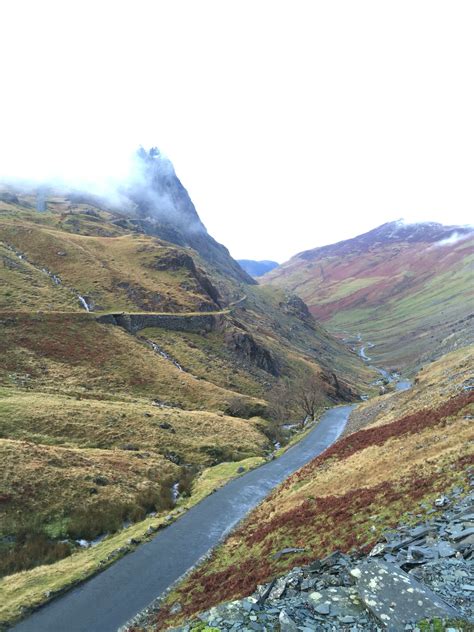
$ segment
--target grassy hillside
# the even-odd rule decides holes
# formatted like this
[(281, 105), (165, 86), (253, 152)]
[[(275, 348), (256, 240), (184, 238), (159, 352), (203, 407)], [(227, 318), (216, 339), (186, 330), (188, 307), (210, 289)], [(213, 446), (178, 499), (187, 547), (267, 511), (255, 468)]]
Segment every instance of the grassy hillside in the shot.
[[(185, 250), (170, 246), (157, 239), (134, 233), (111, 237), (65, 233), (61, 230), (16, 218), (2, 220), (0, 238), (3, 243), (1, 254), (3, 261), (1, 280), (0, 309), (34, 309), (48, 311), (82, 311), (83, 307), (77, 298), (77, 294), (83, 295), (96, 311), (108, 310), (129, 311), (185, 311), (214, 309), (219, 307), (205, 290), (205, 274), (195, 267), (193, 260)], [(60, 285), (54, 284), (43, 270), (51, 271), (61, 281)], [(25, 286), (34, 288), (33, 292), (25, 291)]]
[(345, 337), (361, 332), (364, 340), (376, 344), (371, 354), (377, 364), (394, 368), (415, 368), (427, 361), (472, 341), (472, 315), (474, 306), (473, 281), (473, 260), (474, 244), (472, 231), (465, 229), (429, 224), (407, 226), (391, 223), (352, 240), (302, 253), (264, 277), (263, 282), (294, 291), (305, 300), (314, 316), (332, 332)]
[[(236, 472), (235, 462), (258, 464), (274, 449), (274, 439), (286, 440), (280, 426), (285, 421), (300, 421), (303, 414), (292, 393), (311, 376), (318, 380), (319, 408), (357, 397), (359, 392), (367, 392), (375, 375), (353, 353), (316, 323), (302, 301), (282, 290), (252, 286), (223, 248), (216, 244), (212, 261), (184, 244), (165, 241), (136, 218), (129, 218), (95, 200), (49, 193), (46, 212), (36, 212), (32, 194), (0, 194), (0, 458), (0, 574), (6, 575), (1, 589), (7, 591), (5, 617), (17, 616), (24, 601), (42, 602), (47, 594), (109, 564), (110, 550), (122, 550), (131, 532), (143, 535), (151, 524), (145, 515), (156, 511), (161, 522), (173, 508), (172, 486), (179, 481), (181, 493), (188, 495), (193, 479), (196, 485), (192, 502)], [(105, 541), (87, 553), (75, 541), (108, 534)], [(201, 474), (218, 463), (224, 470), (211, 476)], [(124, 326), (133, 317), (142, 324), (136, 329)], [(172, 314), (175, 320), (145, 318)], [(14, 585), (18, 596), (13, 599), (8, 587)]]
[[(435, 497), (455, 486), (467, 486), (466, 467), (474, 462), (472, 416), (474, 409), (474, 393), (468, 388), (472, 381), (471, 369), (474, 352), (473, 348), (454, 352), (423, 369), (417, 377), (413, 390), (389, 394), (369, 401), (356, 410), (346, 436), (292, 476), (271, 494), (206, 561), (194, 570), (167, 598), (155, 621), (150, 620), (150, 629), (160, 629), (179, 620), (189, 620), (193, 614), (219, 602), (245, 595), (253, 591), (257, 585), (290, 568), (324, 556), (337, 549), (344, 551), (355, 549), (368, 551), (387, 527), (395, 526), (402, 516), (408, 522), (431, 507)], [(285, 547), (303, 547), (305, 552), (275, 559), (274, 554)], [(173, 616), (170, 611), (176, 601), (182, 605), (181, 614)]]

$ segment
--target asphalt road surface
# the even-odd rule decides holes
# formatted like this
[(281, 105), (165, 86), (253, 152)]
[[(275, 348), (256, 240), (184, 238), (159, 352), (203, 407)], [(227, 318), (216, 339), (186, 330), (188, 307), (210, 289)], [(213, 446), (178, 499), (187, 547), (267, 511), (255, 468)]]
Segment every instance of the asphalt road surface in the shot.
[(302, 440), (287, 451), (280, 457), (230, 482), (192, 508), (176, 521), (161, 531), (150, 541), (141, 545), (133, 552), (125, 556), (101, 573), (42, 607), (12, 629), (16, 632), (114, 632), (147, 606), (221, 540), (245, 515), (268, 495), (272, 489), (292, 473), (322, 452), (337, 439), (343, 430), (353, 406), (342, 406), (331, 409), (324, 414), (319, 424)]

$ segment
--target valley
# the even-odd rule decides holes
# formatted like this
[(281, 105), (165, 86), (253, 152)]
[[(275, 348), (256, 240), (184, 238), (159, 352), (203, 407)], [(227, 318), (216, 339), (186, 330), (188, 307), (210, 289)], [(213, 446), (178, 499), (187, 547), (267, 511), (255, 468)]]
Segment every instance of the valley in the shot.
[(247, 595), (289, 570), (340, 551), (352, 557), (367, 553), (388, 528), (428, 516), (436, 498), (455, 489), (468, 493), (473, 440), (472, 326), (472, 229), (392, 222), (357, 238), (297, 255), (287, 263), (274, 268), (257, 282), (209, 235), (168, 160), (145, 151), (141, 184), (122, 191), (120, 203), (58, 188), (49, 190), (39, 212), (35, 191), (4, 187), (0, 192), (0, 513), (0, 624), (20, 630), (112, 631), (128, 623), (130, 631), (157, 630), (195, 619), (199, 612)]
[(193, 221), (193, 231), (187, 232), (188, 221), (126, 217), (103, 201), (51, 190), (44, 212), (35, 210), (35, 193), (0, 191), (0, 354), (0, 391), (1, 513), (0, 613), (3, 624), (23, 616), (36, 606), (112, 564), (160, 528), (238, 473), (238, 467), (252, 468), (270, 458), (279, 445), (294, 441), (295, 431), (306, 414), (300, 401), (310, 378), (319, 391), (315, 409), (319, 414), (332, 405), (356, 400), (360, 391), (369, 389), (374, 375), (345, 345), (328, 334), (309, 313), (303, 301), (287, 292), (259, 287), (206, 232), (179, 180), (170, 175), (177, 215)]

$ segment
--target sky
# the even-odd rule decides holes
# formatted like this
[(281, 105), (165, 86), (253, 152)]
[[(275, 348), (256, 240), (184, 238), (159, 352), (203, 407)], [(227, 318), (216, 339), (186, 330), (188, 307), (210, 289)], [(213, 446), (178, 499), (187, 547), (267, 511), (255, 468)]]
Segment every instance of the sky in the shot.
[(126, 177), (130, 153), (138, 146), (158, 146), (170, 159), (210, 233), (229, 248), (233, 257), (283, 261), (299, 251), (351, 237), (393, 219), (466, 224), (474, 221), (474, 3), (470, 0), (323, 0), (133, 0), (95, 1), (5, 0), (0, 3), (0, 92), (0, 178), (60, 179), (74, 183), (100, 183)]

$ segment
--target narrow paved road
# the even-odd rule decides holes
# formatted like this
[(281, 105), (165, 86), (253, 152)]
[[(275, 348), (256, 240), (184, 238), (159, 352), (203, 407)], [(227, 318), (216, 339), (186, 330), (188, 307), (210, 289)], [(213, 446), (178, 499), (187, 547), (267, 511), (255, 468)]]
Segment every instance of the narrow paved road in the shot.
[(322, 452), (336, 440), (343, 430), (353, 406), (344, 406), (331, 409), (324, 414), (319, 424), (301, 441), (278, 458), (230, 482), (187, 512), (177, 521), (162, 531), (151, 541), (142, 545), (103, 572), (45, 606), (14, 627), (14, 632), (114, 632), (149, 604), (215, 545), (253, 508), (268, 495), (271, 490), (293, 472)]

